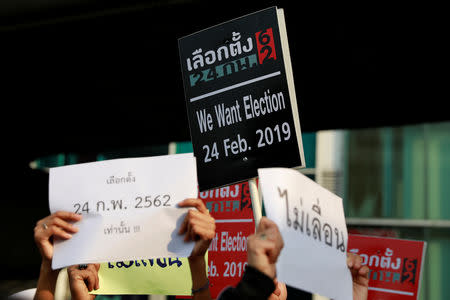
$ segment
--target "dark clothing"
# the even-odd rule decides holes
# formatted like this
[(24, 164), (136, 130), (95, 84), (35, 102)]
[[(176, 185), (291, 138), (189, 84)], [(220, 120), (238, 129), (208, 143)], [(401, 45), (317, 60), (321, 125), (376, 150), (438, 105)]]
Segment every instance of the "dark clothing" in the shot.
[(221, 291), (217, 299), (218, 300), (234, 300), (241, 299), (262, 300), (266, 300), (272, 294), (275, 289), (274, 281), (270, 277), (256, 269), (252, 267), (247, 265), (246, 270), (241, 280), (236, 287), (228, 287)]

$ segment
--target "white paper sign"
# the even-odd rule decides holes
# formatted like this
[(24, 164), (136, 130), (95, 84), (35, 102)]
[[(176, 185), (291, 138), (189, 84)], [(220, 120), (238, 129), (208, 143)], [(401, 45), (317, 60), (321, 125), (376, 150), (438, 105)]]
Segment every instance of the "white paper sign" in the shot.
[(56, 241), (52, 266), (54, 269), (76, 264), (108, 262), (165, 257), (188, 257), (192, 250), (193, 243), (186, 243), (177, 233), (188, 208), (177, 208), (178, 203), (187, 198), (196, 198), (198, 194), (195, 157), (191, 154), (180, 154), (153, 157), (120, 159), (60, 167), (50, 169), (49, 186), (49, 205), (52, 213), (61, 210), (82, 213), (83, 219), (75, 225), (80, 229), (69, 241)]
[(259, 178), (267, 217), (277, 224), (282, 235), (285, 245), (277, 262), (277, 276), (278, 280), (292, 286), (312, 293), (316, 293), (334, 299), (352, 299), (352, 278), (346, 263), (346, 257), (348, 236), (343, 208), (342, 199), (330, 192), (299, 172), (292, 169), (278, 168), (258, 169)]

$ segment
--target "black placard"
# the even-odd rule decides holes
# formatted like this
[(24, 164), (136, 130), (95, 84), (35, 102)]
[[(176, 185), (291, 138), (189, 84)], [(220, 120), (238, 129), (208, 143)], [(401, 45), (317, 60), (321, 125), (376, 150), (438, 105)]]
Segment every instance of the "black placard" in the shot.
[(201, 191), (220, 186), (252, 178), (257, 176), (257, 168), (268, 167), (293, 167), (304, 166), (303, 155), (299, 131), (298, 118), (294, 118), (291, 102), (296, 100), (289, 92), (276, 9), (275, 6), (201, 31), (179, 39), (179, 49), (191, 136), (197, 164), (199, 187)]

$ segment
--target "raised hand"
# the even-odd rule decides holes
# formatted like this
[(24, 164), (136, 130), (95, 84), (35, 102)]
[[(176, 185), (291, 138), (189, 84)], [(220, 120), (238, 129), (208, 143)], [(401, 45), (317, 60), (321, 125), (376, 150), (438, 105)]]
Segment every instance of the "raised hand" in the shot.
[(53, 242), (55, 238), (64, 239), (66, 240), (71, 238), (73, 233), (75, 233), (79, 230), (75, 226), (70, 223), (81, 220), (81, 215), (69, 212), (62, 211), (58, 211), (38, 221), (34, 229), (34, 239), (43, 259), (46, 260), (51, 261), (53, 257)]
[(347, 265), (350, 270), (352, 276), (353, 286), (353, 300), (366, 300), (368, 297), (369, 272), (369, 268), (362, 264), (362, 259), (359, 255), (352, 253), (347, 253)]
[(215, 220), (210, 215), (208, 210), (200, 199), (186, 199), (177, 205), (180, 207), (192, 207), (197, 209), (193, 209), (189, 210), (179, 230), (179, 234), (184, 234), (184, 241), (195, 241), (194, 247), (188, 259), (191, 273), (193, 298), (195, 300), (210, 300), (209, 281), (206, 272), (206, 265), (204, 257), (215, 234)]
[(190, 257), (204, 257), (205, 254), (211, 242), (215, 235), (215, 221), (204, 204), (200, 199), (186, 199), (178, 204), (179, 207), (191, 207), (196, 208), (196, 210), (192, 209), (189, 210), (179, 230), (179, 234), (184, 234), (184, 241), (195, 241), (195, 245), (191, 253)]
[(275, 264), (281, 251), (284, 246), (283, 240), (276, 224), (272, 221), (265, 217), (262, 217), (255, 233), (248, 237), (248, 264), (253, 267), (264, 273), (270, 277), (275, 279), (276, 271)]
[(95, 289), (99, 289), (99, 284), (98, 271), (101, 265), (97, 264), (88, 264), (86, 265), (75, 265), (67, 268), (68, 273), (71, 296), (73, 300), (89, 300), (93, 299), (97, 296), (89, 294), (89, 292)]

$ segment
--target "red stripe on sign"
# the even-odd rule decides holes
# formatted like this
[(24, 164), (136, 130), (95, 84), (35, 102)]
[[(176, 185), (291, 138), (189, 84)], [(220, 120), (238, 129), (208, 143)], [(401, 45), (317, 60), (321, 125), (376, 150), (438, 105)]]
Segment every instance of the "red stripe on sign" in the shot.
[(259, 64), (262, 64), (268, 60), (276, 60), (276, 54), (274, 41), (272, 28), (267, 28), (269, 29), (255, 33), (255, 34), (257, 45)]

